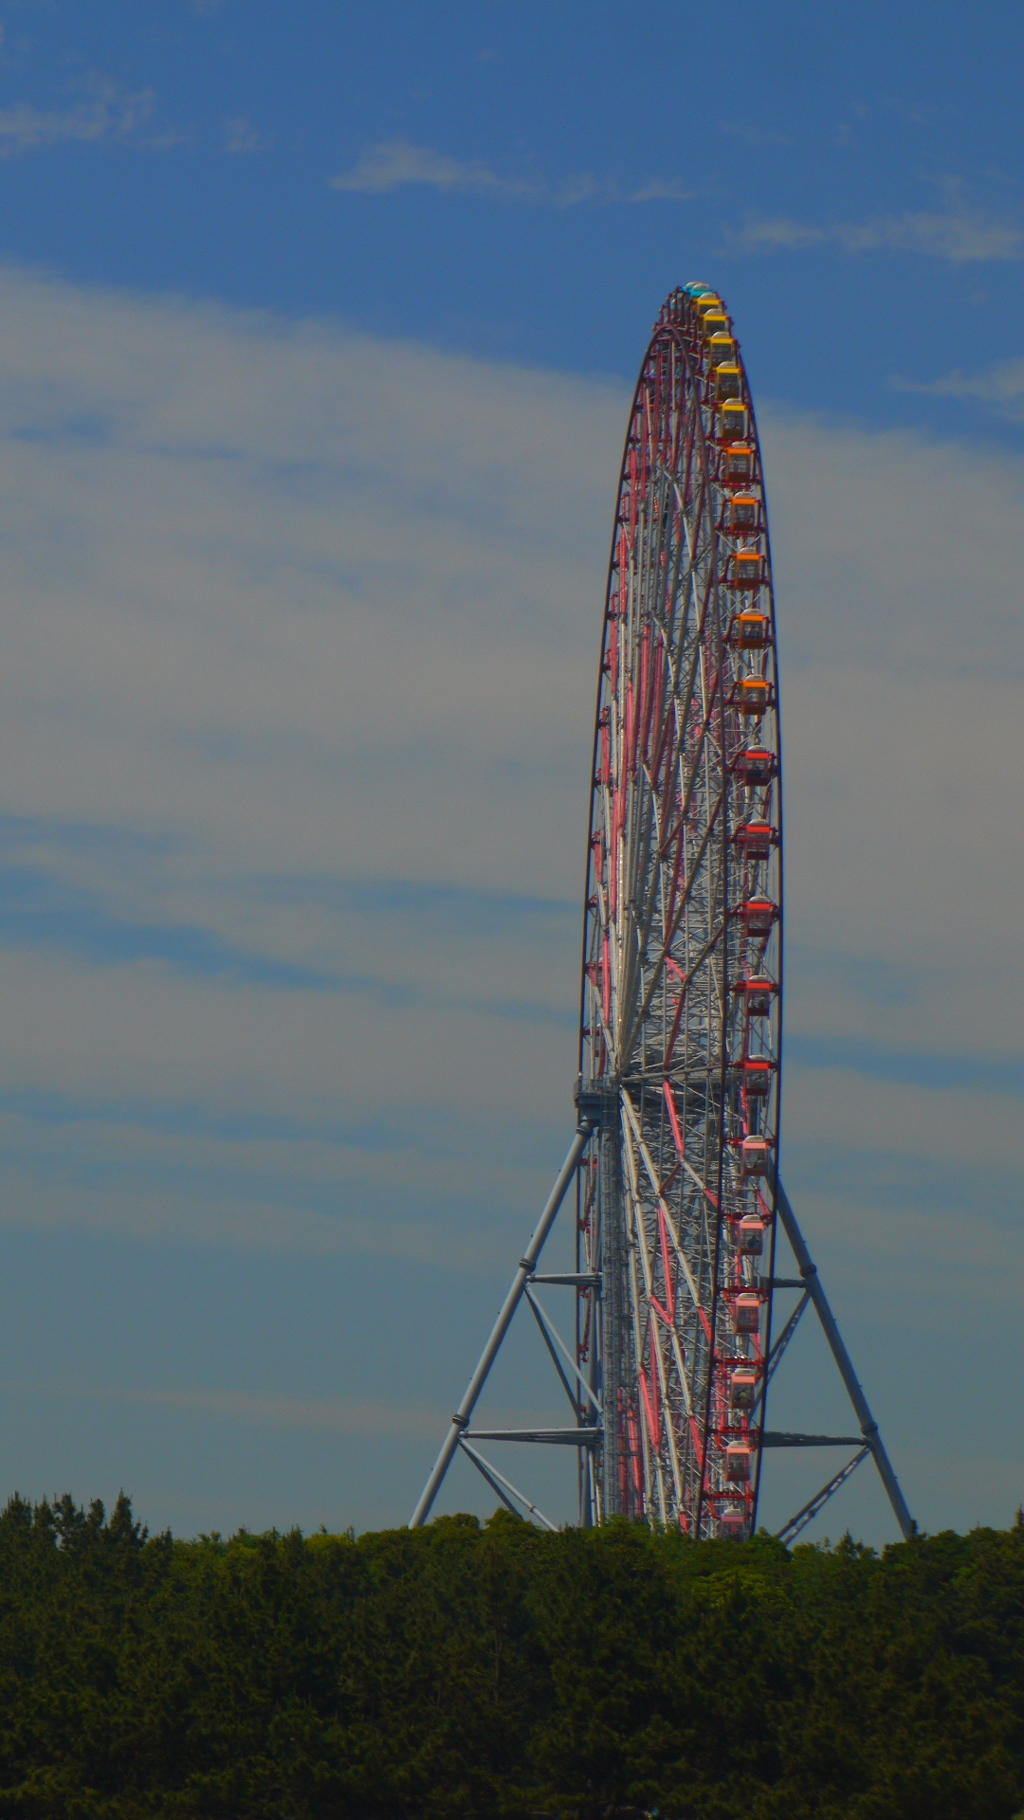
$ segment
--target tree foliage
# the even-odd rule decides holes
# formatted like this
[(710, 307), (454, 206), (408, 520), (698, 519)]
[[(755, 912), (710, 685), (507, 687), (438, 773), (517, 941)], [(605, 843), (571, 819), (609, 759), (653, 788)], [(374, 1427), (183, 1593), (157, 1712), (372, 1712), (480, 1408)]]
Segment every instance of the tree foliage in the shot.
[(0, 1814), (43, 1820), (486, 1820), (547, 1815), (572, 1820), (654, 1812), (669, 1820), (1011, 1820), (1024, 1805), (1024, 1528), (919, 1538), (877, 1554), (852, 1542), (787, 1550), (770, 1538), (701, 1544), (623, 1524), (544, 1535), (501, 1513), (484, 1525), (468, 1517), (442, 1518), (425, 1529), (353, 1536), (249, 1535), (184, 1542), (145, 1534), (123, 1497), (113, 1509), (13, 1499), (0, 1517)]

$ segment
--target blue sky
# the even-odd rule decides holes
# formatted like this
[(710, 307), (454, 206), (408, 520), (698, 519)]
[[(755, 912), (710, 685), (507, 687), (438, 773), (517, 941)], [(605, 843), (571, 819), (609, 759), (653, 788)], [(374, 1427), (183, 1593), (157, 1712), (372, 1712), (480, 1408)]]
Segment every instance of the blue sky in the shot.
[[(786, 1171), (915, 1510), (927, 1527), (1008, 1519), (1023, 1494), (1019, 1415), (994, 1364), (1022, 1339), (1018, 1250), (1020, 791), (1024, 201), (1016, 88), (1024, 26), (1013, 8), (682, 7), (254, 4), (249, 0), (76, 4), (0, 4), (0, 1004), (0, 1490), (134, 1493), (146, 1520), (180, 1530), (404, 1521), (570, 1129), (587, 759), (606, 549), (629, 388), (662, 296), (689, 276), (713, 281), (733, 310), (762, 415), (782, 635), (788, 877)], [(799, 1337), (778, 1420), (843, 1421), (808, 1335)], [(544, 1409), (545, 1379), (523, 1344), (494, 1390), (498, 1415)], [(837, 1520), (882, 1540), (892, 1525), (874, 1487), (855, 1480)], [(803, 1464), (769, 1488), (769, 1518), (815, 1488)], [(449, 1502), (484, 1508), (472, 1480), (457, 1480)]]
[(732, 8), (727, 29), (713, 11), (596, 5), (347, 5), (161, 0), (145, 7), (27, 4), (6, 9), (1, 143), (8, 148), (3, 232), (11, 255), (82, 279), (180, 293), (300, 316), (328, 312), (375, 333), (420, 338), (453, 350), (570, 370), (628, 375), (653, 304), (686, 270), (714, 266), (733, 303), (760, 386), (802, 408), (870, 414), (871, 420), (958, 428), (972, 420), (972, 399), (912, 390), (975, 377), (999, 357), (997, 325), (1013, 317), (1024, 226), (1019, 186), (1020, 128), (1013, 83), (1024, 28), (1013, 6), (826, 9), (783, 2)]

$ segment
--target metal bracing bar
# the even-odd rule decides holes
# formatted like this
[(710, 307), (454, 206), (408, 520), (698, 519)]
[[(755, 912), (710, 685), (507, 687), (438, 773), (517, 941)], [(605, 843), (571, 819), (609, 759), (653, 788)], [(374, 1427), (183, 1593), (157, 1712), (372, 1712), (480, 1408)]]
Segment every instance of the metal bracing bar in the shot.
[(566, 1286), (578, 1288), (599, 1287), (602, 1280), (598, 1272), (586, 1273), (542, 1274), (536, 1273), (529, 1279), (530, 1285)]
[(543, 1321), (538, 1305), (526, 1287), (525, 1298), (532, 1311), (542, 1338), (560, 1382), (574, 1413), (578, 1415), (579, 1411), (578, 1399), (566, 1374), (561, 1360)]
[(909, 1539), (916, 1530), (880, 1434), (840, 1333), (809, 1251), (782, 1183), (777, 1181), (777, 1208), (803, 1280), (810, 1296), (860, 1425), (862, 1436), (873, 1457), (904, 1539)]
[(793, 1336), (800, 1319), (811, 1299), (808, 1289), (804, 1286), (802, 1296), (770, 1350), (765, 1364), (765, 1383), (770, 1382), (785, 1350)]
[(516, 1499), (552, 1533), (557, 1533), (557, 1527), (488, 1461), (466, 1442), (464, 1436), (460, 1444), (462, 1450), (472, 1461), (508, 1509), (516, 1516), (522, 1516), (511, 1499)]
[(428, 1516), (459, 1442), (460, 1434), (466, 1429), (495, 1359), (569, 1187), (594, 1128), (590, 1121), (578, 1127), (574, 1140), (516, 1274), (494, 1327), (460, 1404), (453, 1418), (436, 1462), (410, 1520), (410, 1527), (422, 1526)]
[(578, 1401), (567, 1378), (558, 1356), (559, 1351), (564, 1361), (577, 1379), (584, 1395), (591, 1403), (598, 1417), (602, 1414), (600, 1402), (562, 1340), (546, 1312), (533, 1296), (529, 1282), (525, 1289), (526, 1298), (534, 1314), (551, 1357), (575, 1412), (578, 1408)]
[(581, 1425), (570, 1429), (530, 1429), (472, 1430), (466, 1431), (473, 1440), (503, 1441), (584, 1446), (596, 1445), (601, 1438), (603, 1430), (598, 1426)]
[(838, 1489), (848, 1480), (856, 1469), (870, 1453), (871, 1449), (865, 1444), (855, 1457), (846, 1463), (817, 1494), (790, 1519), (777, 1534), (776, 1538), (788, 1546), (815, 1517)]
[(761, 1438), (761, 1446), (767, 1448), (789, 1448), (831, 1446), (859, 1446), (861, 1437), (812, 1434), (784, 1431), (763, 1431)]

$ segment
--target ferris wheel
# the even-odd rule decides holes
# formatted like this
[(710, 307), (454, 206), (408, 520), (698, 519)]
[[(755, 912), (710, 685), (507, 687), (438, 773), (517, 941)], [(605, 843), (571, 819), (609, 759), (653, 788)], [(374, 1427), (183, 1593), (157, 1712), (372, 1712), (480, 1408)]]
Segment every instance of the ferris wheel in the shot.
[[(579, 1523), (622, 1517), (680, 1529), (692, 1537), (749, 1537), (756, 1521), (764, 1449), (853, 1447), (856, 1451), (777, 1533), (792, 1541), (866, 1458), (873, 1458), (902, 1534), (915, 1526), (779, 1174), (782, 977), (782, 827), (778, 671), (773, 585), (762, 464), (750, 389), (731, 317), (717, 292), (693, 282), (671, 293), (653, 330), (633, 399), (619, 484), (605, 607), (592, 764), (584, 923), (576, 1134), (410, 1521), (424, 1523), (456, 1454), (462, 1452), (507, 1507), (552, 1530), (555, 1526), (479, 1444), (523, 1443), (575, 1452)], [(813, 1307), (859, 1425), (857, 1435), (774, 1432), (765, 1427), (767, 1389), (807, 1307)], [(527, 1303), (571, 1410), (569, 1424), (514, 1429), (477, 1426), (474, 1414), (517, 1309)], [(541, 1253), (575, 1181), (575, 1269), (542, 1273)], [(567, 1343), (545, 1298), (568, 1289), (575, 1297), (575, 1337)], [(774, 1291), (798, 1292), (773, 1337)], [(798, 1275), (776, 1275), (780, 1227)]]
[(757, 1505), (758, 1419), (770, 1333), (780, 1079), (782, 854), (777, 670), (770, 555), (761, 463), (752, 403), (733, 323), (719, 296), (690, 284), (669, 297), (649, 346), (634, 397), (622, 469), (607, 591), (594, 747), (583, 964), (580, 1106), (598, 1116), (601, 1136), (580, 1169), (579, 1273), (597, 1279), (578, 1290), (577, 1351), (582, 1369), (601, 1366), (604, 1448), (581, 1456), (582, 1499), (594, 1516), (650, 1516), (693, 1533), (748, 1532)]

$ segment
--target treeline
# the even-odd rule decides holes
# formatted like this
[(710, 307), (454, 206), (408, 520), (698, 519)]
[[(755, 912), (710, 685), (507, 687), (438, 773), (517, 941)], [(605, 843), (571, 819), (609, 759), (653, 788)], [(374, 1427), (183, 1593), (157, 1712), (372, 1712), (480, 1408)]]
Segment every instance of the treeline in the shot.
[(468, 1517), (441, 1519), (425, 1529), (351, 1537), (278, 1535), (180, 1542), (143, 1532), (124, 1499), (113, 1510), (13, 1500), (0, 1517), (0, 1813), (49, 1820), (133, 1820), (156, 1816), (241, 1820), (443, 1820), (452, 1817), (657, 1815), (678, 1820), (1008, 1820), (1024, 1807), (1024, 1528), (919, 1538), (878, 1555), (847, 1540), (832, 1549), (782, 1547), (771, 1539), (699, 1544), (625, 1525), (544, 1535), (502, 1514), (483, 1526)]

